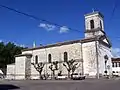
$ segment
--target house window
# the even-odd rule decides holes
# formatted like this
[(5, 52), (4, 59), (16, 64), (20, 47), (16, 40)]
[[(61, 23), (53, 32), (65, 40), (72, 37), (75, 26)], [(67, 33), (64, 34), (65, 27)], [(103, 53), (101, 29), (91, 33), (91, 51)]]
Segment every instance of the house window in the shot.
[(64, 52), (64, 62), (67, 62), (68, 60), (68, 56), (67, 52)]
[(120, 66), (120, 61), (119, 63), (119, 68)]
[(91, 29), (94, 29), (94, 20), (90, 20), (90, 25)]
[(51, 63), (52, 58), (50, 53), (48, 56), (48, 62)]
[(115, 67), (117, 67), (117, 61), (115, 64)]
[(114, 61), (112, 64), (112, 67), (114, 67)]
[(38, 56), (36, 54), (35, 59), (35, 64), (38, 64)]

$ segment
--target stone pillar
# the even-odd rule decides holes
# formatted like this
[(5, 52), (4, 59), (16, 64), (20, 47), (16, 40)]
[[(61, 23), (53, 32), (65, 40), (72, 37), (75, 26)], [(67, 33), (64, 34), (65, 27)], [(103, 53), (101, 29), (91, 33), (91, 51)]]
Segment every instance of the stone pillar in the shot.
[(26, 56), (25, 65), (25, 79), (29, 80), (30, 78), (31, 80), (31, 57), (33, 56)]

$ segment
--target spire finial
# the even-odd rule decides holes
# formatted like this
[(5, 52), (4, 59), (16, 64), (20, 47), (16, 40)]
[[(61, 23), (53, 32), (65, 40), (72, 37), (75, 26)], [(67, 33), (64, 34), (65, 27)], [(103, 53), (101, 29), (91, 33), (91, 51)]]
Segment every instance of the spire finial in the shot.
[(33, 48), (37, 47), (36, 46), (36, 42), (34, 40), (33, 44)]
[(94, 8), (92, 8), (92, 11), (95, 12)]

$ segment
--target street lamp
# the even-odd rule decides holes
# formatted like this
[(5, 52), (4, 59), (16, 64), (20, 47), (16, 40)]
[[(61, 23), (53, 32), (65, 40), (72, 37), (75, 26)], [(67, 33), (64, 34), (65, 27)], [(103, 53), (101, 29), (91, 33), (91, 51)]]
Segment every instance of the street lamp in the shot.
[(105, 62), (105, 71), (107, 77), (107, 66), (108, 56), (106, 55), (104, 56)]

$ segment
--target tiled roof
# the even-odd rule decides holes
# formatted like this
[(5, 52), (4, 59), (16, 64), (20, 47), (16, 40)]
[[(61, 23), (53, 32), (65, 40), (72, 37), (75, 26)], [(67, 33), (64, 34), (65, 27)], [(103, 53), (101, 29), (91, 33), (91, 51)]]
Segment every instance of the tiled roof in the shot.
[(32, 56), (32, 54), (28, 54), (30, 53), (26, 54), (28, 53), (24, 54), (15, 55), (15, 57), (26, 56)]
[(22, 50), (22, 51), (26, 51), (39, 49), (52, 47), (65, 45), (77, 43), (81, 43), (90, 42), (95, 40), (95, 38), (85, 38), (87, 39), (77, 40), (67, 41), (63, 42), (59, 42), (54, 44), (50, 44), (43, 46), (32, 48)]
[(112, 62), (120, 62), (120, 58), (112, 58)]
[[(72, 44), (77, 43), (85, 43), (95, 41), (96, 39), (97, 38), (97, 39), (101, 37), (102, 36), (97, 36), (97, 37), (87, 38), (79, 40), (74, 40), (70, 41), (60, 42), (54, 44), (44, 45), (46, 46), (41, 46), (33, 48), (30, 48), (22, 50), (23, 51), (27, 51), (40, 49), (54, 47), (59, 46)], [(106, 44), (105, 43), (101, 41), (101, 44), (102, 42), (105, 46)], [(112, 46), (107, 46), (110, 47)]]

